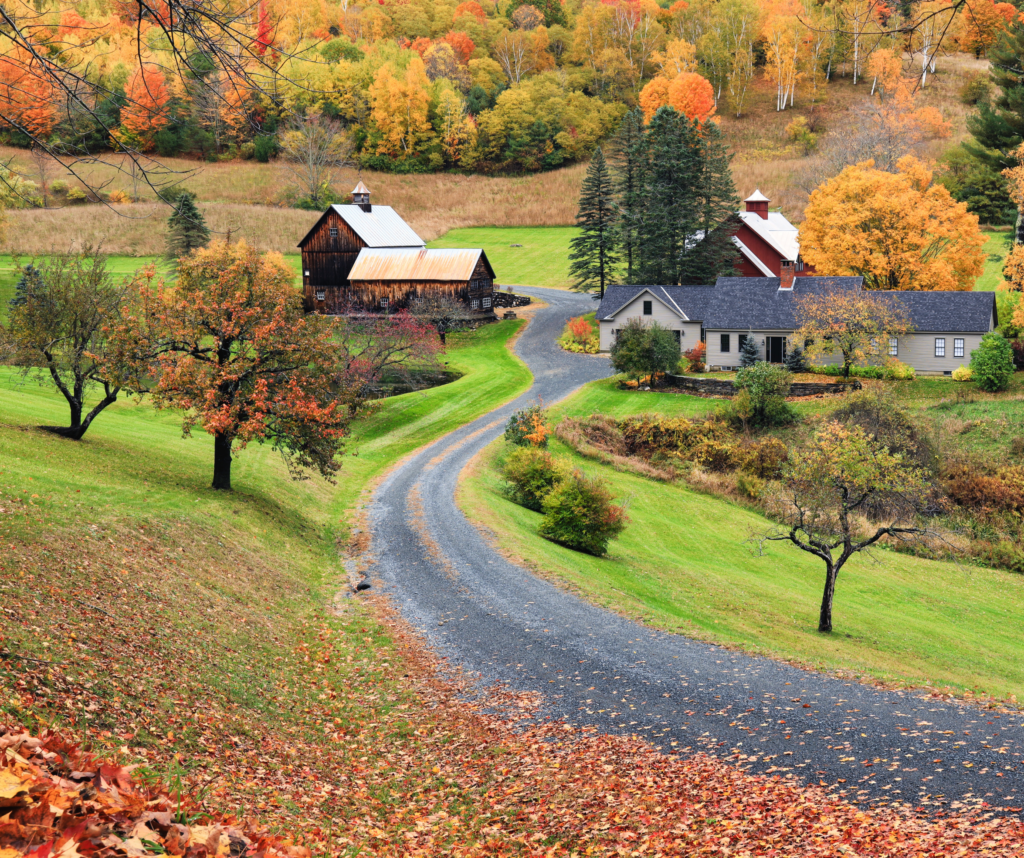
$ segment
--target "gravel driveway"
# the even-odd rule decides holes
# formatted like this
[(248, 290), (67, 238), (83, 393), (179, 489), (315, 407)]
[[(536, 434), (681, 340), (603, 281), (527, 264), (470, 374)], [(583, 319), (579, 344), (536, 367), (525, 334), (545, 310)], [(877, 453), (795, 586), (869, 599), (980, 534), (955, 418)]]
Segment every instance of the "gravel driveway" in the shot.
[(565, 354), (554, 343), (567, 318), (594, 309), (590, 297), (543, 289), (525, 289), (551, 304), (531, 321), (515, 349), (531, 368), (536, 381), (528, 394), (435, 442), (394, 470), (376, 492), (370, 512), (372, 543), (371, 582), (388, 594), (439, 655), (486, 685), (498, 683), (544, 695), (542, 714), (613, 732), (635, 734), (666, 751), (706, 751), (756, 772), (779, 772), (839, 787), (850, 799), (868, 803), (899, 800), (934, 810), (981, 805), (1019, 815), (1024, 801), (1024, 718), (861, 685), (649, 629), (591, 605), (512, 564), (493, 551), (457, 507), (453, 498), (460, 470), (480, 450), (500, 434), (510, 412), (539, 397), (550, 405), (583, 384), (611, 373), (606, 358)]

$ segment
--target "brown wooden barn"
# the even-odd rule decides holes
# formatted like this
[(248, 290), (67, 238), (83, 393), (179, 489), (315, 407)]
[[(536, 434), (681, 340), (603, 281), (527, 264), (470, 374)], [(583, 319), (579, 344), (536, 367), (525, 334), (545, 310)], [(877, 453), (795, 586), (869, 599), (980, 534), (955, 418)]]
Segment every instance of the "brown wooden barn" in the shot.
[(451, 249), (367, 248), (361, 251), (349, 275), (351, 295), (358, 296), (364, 309), (393, 311), (408, 308), (410, 302), (417, 297), (440, 294), (453, 297), (465, 303), (470, 313), (493, 314), (494, 285), (495, 273), (482, 249)]
[(405, 308), (415, 296), (432, 292), (458, 296), (471, 311), (492, 313), (494, 273), (482, 250), (426, 250), (425, 243), (391, 207), (371, 205), (369, 191), (361, 181), (352, 192), (352, 205), (332, 205), (322, 216), (301, 242), (304, 293), (307, 305), (315, 311), (328, 314), (391, 311)]

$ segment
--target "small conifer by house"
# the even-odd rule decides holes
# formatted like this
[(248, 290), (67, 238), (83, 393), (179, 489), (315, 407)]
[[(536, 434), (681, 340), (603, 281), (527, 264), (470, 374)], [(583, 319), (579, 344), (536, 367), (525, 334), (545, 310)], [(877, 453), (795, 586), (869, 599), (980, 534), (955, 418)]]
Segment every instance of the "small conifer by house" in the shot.
[(740, 349), (740, 365), (745, 368), (752, 366), (760, 360), (760, 357), (754, 337), (748, 334), (743, 340)]

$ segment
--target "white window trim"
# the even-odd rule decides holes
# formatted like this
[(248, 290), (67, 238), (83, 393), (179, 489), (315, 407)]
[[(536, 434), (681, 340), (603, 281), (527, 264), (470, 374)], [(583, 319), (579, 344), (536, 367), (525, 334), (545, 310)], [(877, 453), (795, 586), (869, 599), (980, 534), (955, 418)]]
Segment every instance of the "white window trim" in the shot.
[(325, 289), (315, 289), (315, 299), (318, 301), (325, 301), (326, 293)]
[(965, 338), (954, 338), (954, 357), (965, 357)]
[(937, 357), (945, 358), (946, 338), (936, 337), (934, 345), (934, 356)]
[(889, 350), (888, 352), (889, 356), (897, 357), (899, 352), (899, 341), (897, 337), (889, 337)]

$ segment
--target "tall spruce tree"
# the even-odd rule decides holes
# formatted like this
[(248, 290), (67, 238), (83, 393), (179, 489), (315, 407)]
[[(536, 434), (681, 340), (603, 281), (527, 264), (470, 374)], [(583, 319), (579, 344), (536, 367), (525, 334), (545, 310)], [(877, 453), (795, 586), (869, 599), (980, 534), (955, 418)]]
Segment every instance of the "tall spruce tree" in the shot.
[(618, 206), (618, 247), (621, 258), (625, 265), (624, 281), (629, 284), (636, 283), (635, 274), (636, 253), (638, 236), (643, 228), (643, 218), (645, 209), (644, 190), (646, 185), (645, 126), (643, 114), (640, 109), (634, 109), (625, 116), (613, 146), (611, 160)]
[(1024, 44), (1024, 21), (1015, 20), (1002, 31), (988, 53), (991, 64), (989, 74), (998, 91), (992, 104), (981, 102), (977, 113), (968, 117), (967, 126), (975, 141), (965, 143), (965, 148), (976, 158), (995, 172), (1017, 164), (1007, 154), (1024, 141)]
[(210, 232), (201, 213), (195, 203), (195, 195), (189, 192), (183, 192), (178, 198), (174, 211), (168, 221), (167, 249), (166, 255), (169, 260), (178, 261), (200, 247), (204, 247), (210, 242)]
[(595, 151), (583, 183), (576, 220), (579, 234), (571, 240), (570, 263), (570, 272), (574, 278), (573, 289), (577, 291), (597, 290), (599, 298), (603, 298), (607, 283), (612, 277), (619, 260), (617, 252), (617, 207), (615, 202), (611, 177), (602, 149), (598, 147)]
[(42, 272), (30, 262), (22, 270), (22, 274), (15, 286), (14, 296), (9, 302), (10, 310), (25, 306), (29, 298), (34, 291), (38, 292), (43, 287)]
[(696, 204), (694, 208), (691, 236), (702, 236), (699, 241), (688, 241), (680, 265), (680, 282), (691, 284), (712, 284), (718, 276), (735, 273), (739, 261), (737, 248), (732, 240), (738, 222), (736, 214), (739, 204), (729, 165), (729, 155), (719, 126), (713, 122), (696, 123), (694, 128), (697, 148), (695, 163), (697, 171), (695, 187)]
[(693, 124), (686, 116), (669, 107), (663, 107), (657, 111), (648, 126), (643, 148), (647, 163), (643, 195), (642, 227), (637, 234), (637, 258), (634, 262), (635, 280), (646, 285), (681, 285), (681, 262), (693, 232), (695, 210), (697, 203), (695, 180), (699, 173), (698, 147)]

